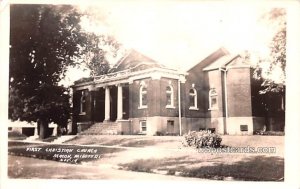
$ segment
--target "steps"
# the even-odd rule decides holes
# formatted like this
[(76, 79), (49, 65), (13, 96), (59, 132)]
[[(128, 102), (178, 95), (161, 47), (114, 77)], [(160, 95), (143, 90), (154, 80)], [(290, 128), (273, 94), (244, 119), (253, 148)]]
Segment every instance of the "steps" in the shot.
[(80, 133), (80, 135), (116, 135), (118, 134), (118, 130), (119, 124), (115, 122), (108, 122), (104, 123), (100, 122), (102, 123), (97, 123), (93, 124), (90, 128)]

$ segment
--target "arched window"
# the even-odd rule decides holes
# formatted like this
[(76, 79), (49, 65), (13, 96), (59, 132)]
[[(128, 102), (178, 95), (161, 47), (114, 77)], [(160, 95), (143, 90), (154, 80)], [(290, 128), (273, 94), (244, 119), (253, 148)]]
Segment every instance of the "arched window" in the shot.
[(86, 90), (82, 90), (84, 91), (81, 91), (80, 102), (80, 112), (78, 113), (82, 114), (85, 114), (86, 104), (86, 97), (87, 95)]
[(146, 84), (145, 86), (144, 84), (140, 86), (139, 95), (140, 95), (140, 99), (139, 108), (147, 108), (147, 102), (148, 104), (147, 95), (147, 89)]
[(189, 100), (190, 108), (188, 109), (193, 110), (198, 110), (197, 103), (197, 92), (195, 88), (193, 88), (189, 90)]
[(174, 108), (174, 91), (172, 86), (167, 86), (166, 89), (166, 108)]
[(211, 88), (213, 89), (210, 89), (209, 94), (209, 109), (211, 110), (216, 109), (218, 108), (217, 95), (218, 97), (217, 92), (215, 88)]

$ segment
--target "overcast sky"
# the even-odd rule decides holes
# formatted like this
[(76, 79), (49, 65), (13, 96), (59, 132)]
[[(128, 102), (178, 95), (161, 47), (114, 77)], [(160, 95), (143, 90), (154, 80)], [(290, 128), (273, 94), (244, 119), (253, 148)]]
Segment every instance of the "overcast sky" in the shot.
[[(164, 1), (160, 2), (152, 1), (124, 1), (126, 2), (117, 1), (111, 2), (101, 1), (97, 4), (90, 5), (86, 4), (81, 4), (80, 8), (92, 14), (90, 18), (84, 17), (81, 24), (87, 31), (94, 32), (98, 34), (107, 34), (112, 35), (127, 48), (132, 48), (167, 66), (178, 68), (182, 70), (187, 70), (219, 48), (224, 47), (234, 54), (246, 50), (262, 54), (268, 53), (268, 44), (275, 29), (258, 22), (264, 12), (270, 11), (270, 4), (253, 4), (221, 2), (179, 1)], [(71, 71), (78, 77), (77, 72)]]
[(171, 2), (157, 3), (152, 3), (143, 1), (142, 3), (133, 3), (125, 2), (99, 4), (91, 7), (85, 6), (84, 8), (95, 14), (94, 24), (90, 23), (87, 19), (83, 19), (82, 26), (88, 30), (98, 33), (108, 33), (115, 36), (119, 41), (129, 48), (133, 48), (151, 57), (164, 64), (176, 66), (180, 66), (185, 69), (200, 61), (219, 47), (223, 46), (233, 53), (244, 50), (253, 50), (262, 52), (266, 51), (266, 42), (269, 40), (271, 29), (257, 22), (262, 13), (267, 11), (270, 7), (259, 5), (220, 3), (204, 3), (193, 1), (170, 3)]

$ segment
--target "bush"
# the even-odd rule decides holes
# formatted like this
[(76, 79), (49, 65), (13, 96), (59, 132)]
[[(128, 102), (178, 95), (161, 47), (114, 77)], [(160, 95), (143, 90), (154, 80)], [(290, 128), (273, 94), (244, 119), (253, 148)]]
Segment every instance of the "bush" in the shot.
[(215, 148), (220, 147), (220, 146), (222, 139), (220, 136), (214, 133), (210, 133), (212, 132), (208, 130), (204, 130), (203, 131), (195, 132), (197, 131), (188, 132), (190, 133), (184, 135), (184, 146), (189, 146), (199, 148), (210, 147)]
[(164, 136), (164, 133), (159, 131), (156, 131), (155, 136)]

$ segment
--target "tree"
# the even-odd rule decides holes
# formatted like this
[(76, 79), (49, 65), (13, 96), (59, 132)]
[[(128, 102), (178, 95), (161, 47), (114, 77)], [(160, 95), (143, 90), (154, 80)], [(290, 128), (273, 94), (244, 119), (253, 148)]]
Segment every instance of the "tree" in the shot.
[(9, 75), (10, 79), (9, 88), (9, 118), (13, 120), (37, 121), (40, 137), (43, 138), (47, 137), (48, 123), (53, 122), (61, 126), (65, 125), (69, 116), (70, 111), (68, 89), (58, 85), (58, 82), (64, 77), (67, 67), (71, 65), (75, 65), (75, 57), (79, 57), (80, 46), (82, 46), (87, 42), (85, 37), (82, 32), (79, 24), (81, 15), (76, 11), (75, 7), (66, 5), (57, 6), (51, 5), (11, 5), (10, 58)]
[(121, 58), (125, 55), (126, 49), (111, 35), (112, 31), (111, 30), (110, 19), (110, 10), (102, 6), (94, 6), (89, 5), (84, 8), (81, 8), (82, 14), (82, 23), (83, 27), (86, 32), (85, 37), (88, 43), (81, 47), (80, 51), (81, 57), (77, 60), (88, 69), (91, 77), (102, 75), (108, 73), (108, 70)]
[(73, 6), (69, 5), (11, 5), (10, 59), (9, 74), (10, 80), (9, 87), (9, 118), (13, 120), (19, 119), (27, 122), (37, 121), (40, 135), (41, 138), (47, 137), (48, 123), (52, 122), (56, 123), (60, 126), (66, 126), (71, 111), (69, 101), (70, 93), (69, 89), (59, 85), (59, 82), (64, 78), (68, 68), (83, 65), (91, 70), (91, 76), (105, 74), (110, 67), (107, 58), (107, 54), (112, 54), (113, 58), (117, 56), (121, 45), (112, 37), (107, 35), (98, 35), (86, 32), (81, 26), (80, 22), (85, 13), (80, 11)]
[(111, 68), (111, 64), (108, 60), (108, 54), (109, 54), (113, 57), (111, 58), (116, 58), (121, 52), (123, 50), (121, 44), (115, 40), (112, 36), (106, 35), (98, 35), (94, 33), (86, 33), (85, 35), (87, 43), (81, 48), (80, 52), (81, 56), (80, 58), (82, 63), (86, 65), (86, 67), (90, 70), (90, 74), (92, 77), (107, 74), (109, 69)]
[(285, 93), (285, 88), (286, 70), (285, 72), (286, 64), (286, 10), (282, 8), (280, 9), (276, 8), (262, 16), (261, 21), (263, 23), (267, 26), (271, 28), (275, 31), (271, 41), (270, 42), (269, 47), (270, 51), (268, 57), (261, 57), (257, 65), (254, 73), (257, 79), (262, 79), (262, 89), (260, 92), (261, 94), (272, 93)]
[(276, 120), (277, 124), (281, 124), (280, 129), (284, 130), (285, 110), (285, 98), (286, 60), (286, 10), (282, 8), (275, 8), (263, 15), (260, 20), (264, 25), (273, 30), (273, 32), (269, 46), (269, 54), (264, 57), (261, 56), (254, 70), (254, 76), (257, 80), (256, 82), (260, 85), (257, 90), (258, 95), (257, 96), (258, 104), (261, 105), (260, 109), (262, 110), (266, 121), (267, 130), (272, 130), (272, 126), (271, 119)]

